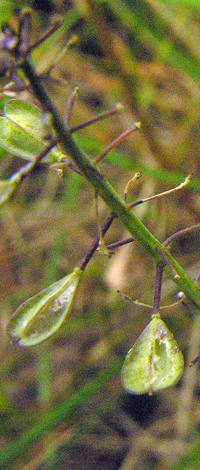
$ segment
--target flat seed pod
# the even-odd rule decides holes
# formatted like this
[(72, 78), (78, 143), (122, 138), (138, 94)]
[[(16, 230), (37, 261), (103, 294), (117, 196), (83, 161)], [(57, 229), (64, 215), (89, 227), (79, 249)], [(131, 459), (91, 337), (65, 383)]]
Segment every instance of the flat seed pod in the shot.
[[(41, 110), (36, 106), (30, 103), (20, 100), (14, 99), (9, 101), (5, 107), (4, 116), (0, 116), (0, 146), (11, 153), (27, 160), (31, 160), (40, 154), (47, 144), (45, 137), (47, 130), (43, 120), (43, 115)], [(42, 161), (48, 163), (59, 163), (65, 156), (58, 145), (54, 147)]]
[(18, 341), (21, 346), (34, 346), (46, 340), (56, 333), (62, 325), (69, 314), (71, 310), (80, 279), (81, 279), (83, 271), (79, 268), (75, 268), (73, 272), (40, 292), (25, 302), (19, 307), (11, 318), (7, 328), (7, 332), (13, 342)]
[(31, 103), (16, 99), (11, 99), (6, 105), (4, 111), (5, 116), (9, 118), (9, 119), (17, 124), (23, 129), (30, 135), (38, 139), (42, 140), (44, 137), (44, 126), (42, 120), (42, 112), (39, 107), (36, 106)]
[(183, 356), (176, 341), (164, 322), (160, 318), (160, 314), (153, 314), (150, 322), (143, 331), (126, 357), (122, 370), (122, 380), (124, 388), (130, 393), (141, 394), (157, 392), (174, 385), (178, 382), (182, 375), (184, 367), (184, 361)]

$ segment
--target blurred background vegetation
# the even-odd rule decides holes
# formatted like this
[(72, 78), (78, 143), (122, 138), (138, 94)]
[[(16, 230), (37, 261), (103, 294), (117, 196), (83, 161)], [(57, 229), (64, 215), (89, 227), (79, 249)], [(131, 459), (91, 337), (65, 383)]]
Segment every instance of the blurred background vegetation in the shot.
[[(186, 369), (184, 377), (176, 387), (152, 396), (133, 396), (123, 391), (120, 379), (120, 369), (126, 353), (151, 318), (149, 309), (131, 305), (120, 297), (118, 290), (141, 302), (152, 303), (155, 265), (145, 252), (135, 243), (117, 249), (110, 259), (96, 253), (85, 273), (71, 316), (65, 326), (52, 340), (34, 348), (24, 349), (10, 343), (6, 334), (6, 325), (12, 313), (26, 299), (73, 270), (84, 254), (97, 232), (93, 190), (79, 175), (66, 170), (61, 180), (55, 169), (41, 164), (20, 186), (11, 199), (0, 210), (1, 244), (0, 249), (1, 271), (0, 283), (1, 305), (1, 376), (0, 399), (1, 444), (0, 469), (13, 470), (136, 470), (200, 469), (200, 387), (198, 366)], [(89, 156), (94, 156), (135, 121), (142, 121), (142, 130), (133, 134), (101, 163), (101, 169), (121, 196), (127, 183), (136, 171), (142, 171), (143, 177), (128, 195), (128, 201), (149, 196), (178, 184), (190, 173), (193, 177), (189, 187), (174, 195), (139, 206), (134, 212), (161, 242), (178, 230), (199, 222), (200, 208), (199, 158), (200, 140), (200, 4), (199, 0), (77, 0), (21, 1), (1, 0), (0, 21), (9, 21), (13, 28), (17, 28), (19, 9), (27, 5), (33, 8), (33, 43), (57, 16), (63, 20), (62, 28), (34, 52), (32, 60), (41, 73), (59, 52), (72, 34), (78, 34), (79, 41), (60, 62), (47, 86), (58, 108), (64, 117), (67, 100), (74, 87), (78, 85), (79, 91), (71, 125), (77, 124), (123, 102), (124, 112), (81, 131), (74, 136)], [(200, 323), (197, 315), (189, 314), (182, 306), (166, 309), (162, 317), (174, 334), (188, 362), (200, 351)], [(198, 275), (200, 242), (198, 232), (192, 232), (175, 243), (173, 254), (195, 281)], [(22, 165), (23, 161), (1, 151), (1, 178), (7, 178)], [(165, 277), (161, 302), (166, 305), (176, 301), (177, 287)], [(128, 236), (116, 220), (105, 239), (107, 244)], [(100, 220), (104, 220), (109, 211), (100, 201)], [(18, 97), (28, 100), (31, 96), (24, 92)], [(6, 100), (2, 95), (1, 108)]]

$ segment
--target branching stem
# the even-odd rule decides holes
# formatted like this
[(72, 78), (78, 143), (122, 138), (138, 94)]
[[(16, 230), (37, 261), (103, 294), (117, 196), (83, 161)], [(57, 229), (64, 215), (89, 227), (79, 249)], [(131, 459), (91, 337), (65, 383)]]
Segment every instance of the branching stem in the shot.
[(161, 250), (167, 258), (177, 273), (179, 277), (175, 279), (171, 271), (167, 265), (166, 268), (169, 275), (178, 286), (180, 290), (194, 302), (196, 306), (200, 307), (200, 292), (196, 285), (166, 249), (150, 232), (127, 206), (127, 204), (123, 201), (105, 178), (91, 162), (89, 158), (79, 147), (75, 141), (69, 129), (65, 124), (58, 111), (55, 107), (49, 95), (44, 87), (41, 79), (37, 74), (34, 68), (27, 59), (21, 63), (21, 67), (30, 82), (33, 91), (43, 108), (52, 115), (53, 126), (57, 134), (58, 140), (64, 150), (71, 158), (81, 172), (94, 188), (110, 209), (119, 219), (123, 225), (133, 237), (157, 262), (163, 260), (157, 250)]

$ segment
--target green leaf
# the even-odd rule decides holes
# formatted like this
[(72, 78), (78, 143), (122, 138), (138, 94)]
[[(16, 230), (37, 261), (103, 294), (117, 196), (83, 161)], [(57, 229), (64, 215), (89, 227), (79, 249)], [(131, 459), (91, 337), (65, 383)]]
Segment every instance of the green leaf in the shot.
[(43, 290), (22, 304), (12, 316), (7, 328), (7, 332), (12, 341), (18, 341), (21, 346), (34, 346), (46, 340), (56, 333), (63, 324), (66, 318), (70, 313), (75, 295), (83, 272), (80, 268), (75, 268), (73, 272), (69, 275), (56, 282)]
[[(45, 140), (47, 133), (47, 126), (44, 122), (42, 111), (35, 105), (17, 99), (15, 100), (10, 100), (5, 107), (4, 116), (0, 116), (0, 146), (14, 155), (30, 160), (38, 156), (47, 144), (47, 140)], [(42, 161), (48, 163), (56, 163), (61, 161), (65, 156), (57, 144)]]
[(160, 314), (153, 314), (150, 322), (138, 338), (133, 347), (127, 354), (122, 370), (122, 379), (124, 388), (130, 393), (141, 394), (157, 392), (176, 384), (178, 382), (182, 375), (184, 367), (184, 361), (183, 356), (176, 341), (164, 322), (160, 318)]

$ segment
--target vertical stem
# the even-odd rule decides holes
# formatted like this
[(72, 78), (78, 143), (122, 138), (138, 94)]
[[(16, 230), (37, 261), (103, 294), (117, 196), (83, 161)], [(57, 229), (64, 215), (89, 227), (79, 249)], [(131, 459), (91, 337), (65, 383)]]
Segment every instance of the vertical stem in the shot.
[(154, 290), (154, 294), (153, 309), (152, 314), (158, 313), (159, 311), (161, 295), (162, 282), (164, 266), (166, 266), (162, 263), (157, 263), (156, 268), (156, 274)]
[[(90, 247), (87, 251), (84, 257), (80, 263), (79, 267), (84, 271), (84, 270), (95, 252), (97, 249), (99, 245), (100, 238), (100, 234), (98, 233), (94, 241)], [(104, 236), (110, 227), (112, 223), (116, 216), (116, 215), (112, 213), (106, 220), (102, 227), (101, 228), (101, 232), (102, 236)]]

